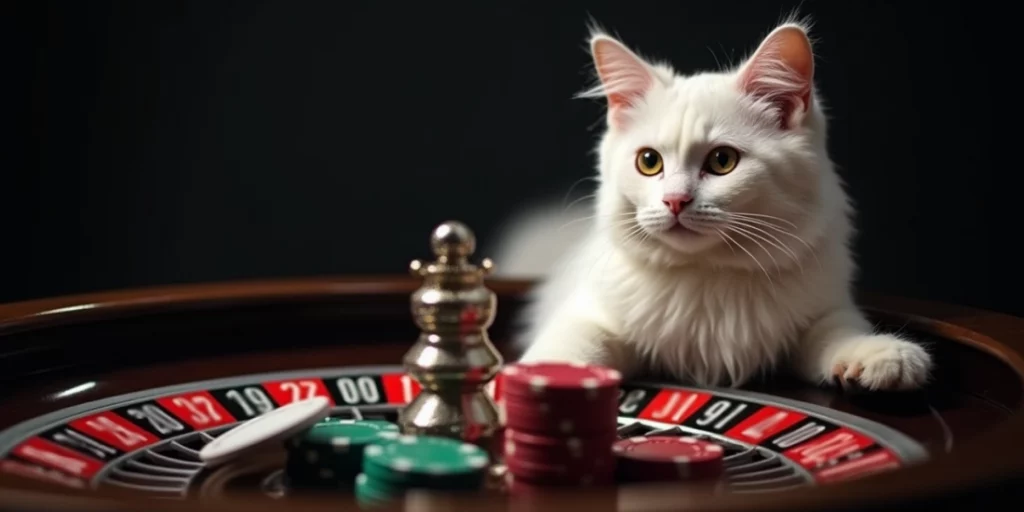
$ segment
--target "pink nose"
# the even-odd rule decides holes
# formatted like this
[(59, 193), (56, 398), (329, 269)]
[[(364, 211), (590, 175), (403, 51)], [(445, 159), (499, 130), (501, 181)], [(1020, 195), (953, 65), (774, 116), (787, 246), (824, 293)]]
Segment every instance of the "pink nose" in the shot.
[(668, 194), (663, 197), (663, 204), (665, 204), (674, 215), (678, 215), (693, 199), (690, 194)]

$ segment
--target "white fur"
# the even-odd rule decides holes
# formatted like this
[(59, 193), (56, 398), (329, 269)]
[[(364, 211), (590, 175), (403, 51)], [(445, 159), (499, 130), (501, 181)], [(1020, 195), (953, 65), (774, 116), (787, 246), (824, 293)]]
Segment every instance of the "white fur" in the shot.
[[(746, 63), (730, 71), (680, 75), (666, 65), (649, 63), (607, 35), (596, 33), (590, 42), (601, 83), (583, 96), (609, 97), (608, 128), (599, 145), (599, 183), (591, 221), (584, 233), (558, 233), (565, 221), (556, 214), (535, 218), (519, 228), (518, 237), (506, 240), (496, 262), (516, 268), (515, 278), (545, 275), (526, 314), (524, 361), (551, 360), (596, 363), (617, 368), (627, 375), (657, 371), (694, 384), (737, 386), (784, 361), (813, 383), (831, 383), (835, 375), (869, 389), (911, 389), (925, 384), (932, 364), (929, 354), (914, 342), (875, 332), (853, 303), (850, 286), (856, 269), (850, 251), (852, 206), (826, 152), (826, 119), (813, 87), (808, 110), (798, 100), (802, 78), (781, 61), (772, 36), (783, 30), (806, 30), (801, 24), (787, 23), (773, 31)], [(700, 165), (708, 151), (719, 144), (737, 148), (742, 155), (735, 171), (723, 176), (701, 174)], [(663, 156), (666, 170), (657, 177), (642, 176), (633, 166), (640, 147), (655, 147)], [(691, 193), (695, 200), (675, 217), (662, 202), (663, 193)], [(681, 234), (665, 231), (677, 222), (691, 231)], [(787, 98), (796, 101), (790, 111), (780, 107)], [(558, 253), (564, 253), (557, 263), (549, 263)]]

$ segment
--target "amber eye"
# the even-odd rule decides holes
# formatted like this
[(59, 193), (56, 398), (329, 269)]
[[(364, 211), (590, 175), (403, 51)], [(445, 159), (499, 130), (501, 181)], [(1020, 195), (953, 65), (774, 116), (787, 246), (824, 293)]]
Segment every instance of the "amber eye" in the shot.
[(704, 169), (711, 174), (720, 175), (724, 175), (733, 171), (739, 162), (739, 153), (733, 148), (723, 146), (716, 148), (709, 152), (704, 163)]
[(644, 148), (637, 152), (636, 163), (636, 169), (643, 175), (648, 176), (652, 176), (656, 175), (662, 171), (664, 163), (661, 155), (656, 150), (649, 148)]

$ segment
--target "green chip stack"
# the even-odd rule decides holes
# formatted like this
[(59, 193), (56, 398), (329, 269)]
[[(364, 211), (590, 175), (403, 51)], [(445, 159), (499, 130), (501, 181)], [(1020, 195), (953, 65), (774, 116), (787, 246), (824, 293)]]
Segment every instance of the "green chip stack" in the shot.
[(378, 446), (399, 437), (399, 428), (395, 423), (373, 420), (341, 420), (328, 418), (314, 425), (301, 434), (294, 437), (286, 443), (287, 460), (284, 472), (288, 487), (295, 490), (316, 490), (321, 491), (351, 489), (356, 476), (361, 471), (365, 447), (372, 445)]
[(360, 504), (367, 506), (387, 504), (390, 500), (403, 497), (407, 489), (430, 489), (450, 492), (457, 491), (477, 491), (483, 486), (489, 461), (487, 452), (475, 445), (448, 438), (428, 436), (412, 436), (404, 435), (385, 443), (371, 444), (365, 448), (361, 473), (356, 478), (356, 496)]

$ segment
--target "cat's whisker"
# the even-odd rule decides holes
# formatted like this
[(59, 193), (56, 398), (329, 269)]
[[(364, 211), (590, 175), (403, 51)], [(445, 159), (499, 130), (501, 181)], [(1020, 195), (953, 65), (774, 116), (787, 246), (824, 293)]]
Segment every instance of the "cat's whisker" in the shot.
[(713, 50), (710, 46), (705, 47), (711, 54), (716, 63), (716, 66), (720, 69), (722, 69), (722, 66)]
[(589, 199), (596, 198), (598, 193), (591, 193), (593, 194), (588, 194), (580, 197), (576, 199), (564, 207), (563, 211), (567, 211), (572, 208), (576, 204)]
[(784, 233), (799, 239), (797, 236), (790, 231), (771, 222), (761, 219), (756, 218), (736, 217), (730, 216), (725, 218), (729, 222), (741, 222), (765, 227), (781, 233)]
[(583, 217), (587, 219), (602, 218), (632, 218), (635, 214), (632, 212), (616, 212), (612, 213), (596, 213), (589, 215)]
[(759, 232), (779, 243), (787, 252), (794, 260), (798, 260), (799, 256), (796, 250), (785, 243), (776, 235), (761, 228), (769, 228), (781, 234), (787, 235), (804, 245), (813, 256), (815, 254), (811, 246), (799, 237), (779, 228), (759, 222), (755, 222), (748, 219), (732, 219), (731, 223), (749, 228)]
[[(564, 204), (569, 197), (572, 193), (576, 186), (584, 182), (588, 181), (592, 181), (599, 182), (600, 178), (596, 176), (586, 176), (577, 180), (571, 185), (563, 198), (562, 203)], [(565, 208), (567, 210), (573, 205), (571, 204)], [(589, 196), (596, 196), (596, 194), (592, 194)], [(576, 202), (575, 200), (573, 204)]]
[[(621, 220), (617, 223), (610, 224), (606, 227), (611, 228), (629, 226), (630, 222), (635, 225), (627, 228), (622, 238), (622, 243), (626, 244), (639, 233), (641, 234), (645, 231), (642, 226), (636, 223), (635, 218), (632, 217), (633, 213), (629, 212), (630, 218)], [(599, 265), (607, 265), (615, 252), (609, 249), (602, 252), (595, 260), (588, 271), (588, 276), (593, 274)]]
[(807, 241), (795, 234), (763, 220), (754, 218), (748, 218), (738, 219), (734, 218), (732, 221), (752, 224), (771, 229), (779, 233), (790, 237), (801, 243), (815, 259), (819, 267), (822, 268), (821, 263), (817, 256), (817, 252)]
[(735, 254), (735, 250), (732, 245), (729, 241), (724, 235), (724, 234), (721, 229), (715, 228), (711, 228), (716, 231), (718, 235), (723, 241), (733, 254)]
[(615, 222), (611, 222), (597, 226), (600, 229), (613, 231), (620, 230), (627, 227), (627, 230), (637, 229), (641, 229), (634, 219), (627, 219), (625, 220), (620, 220)]
[(742, 212), (721, 212), (727, 216), (732, 216), (746, 218), (757, 218), (775, 220), (785, 224), (795, 229), (800, 229), (797, 225), (792, 222), (777, 216), (756, 213)]
[(726, 229), (743, 236), (759, 247), (771, 260), (780, 276), (782, 275), (782, 270), (778, 262), (767, 248), (756, 239), (754, 235), (742, 228), (732, 224), (727, 224)]
[(799, 270), (803, 273), (803, 269), (802, 262), (793, 251), (774, 235), (756, 226), (747, 224), (742, 221), (736, 220), (728, 223), (735, 227), (741, 226), (745, 229), (756, 231), (762, 234), (750, 233), (776, 248), (791, 258)]
[(757, 264), (765, 275), (769, 282), (772, 287), (773, 295), (775, 294), (775, 290), (774, 283), (771, 279), (769, 274), (759, 260), (751, 253), (734, 239), (730, 235), (723, 231), (721, 231), (721, 234), (742, 250), (744, 252)]
[[(599, 219), (600, 218), (609, 218), (621, 223), (625, 224), (632, 221), (632, 214), (622, 212), (615, 214), (595, 214), (582, 217), (571, 220), (565, 223), (556, 230), (560, 231), (576, 223)], [(617, 220), (616, 217), (622, 217)]]
[(726, 215), (728, 221), (738, 221), (765, 227), (792, 237), (804, 244), (810, 249), (810, 245), (800, 237), (788, 230), (764, 219), (732, 215)]
[[(633, 244), (640, 245), (646, 240), (649, 234), (641, 225), (637, 224), (626, 230), (620, 242), (623, 245)], [(603, 252), (601, 257), (598, 261), (603, 262), (602, 273), (604, 269), (612, 259), (614, 251), (610, 249)], [(597, 261), (590, 269), (591, 274), (597, 267)], [(635, 219), (630, 219), (631, 222), (635, 222)]]
[[(644, 231), (643, 227), (639, 225), (635, 225), (634, 227), (628, 229), (622, 238), (621, 243), (623, 245), (628, 245), (640, 233)], [(604, 270), (611, 261), (614, 254), (613, 250), (609, 249), (604, 252), (602, 257), (603, 265), (601, 272), (604, 273)], [(597, 267), (596, 263), (591, 269), (591, 273)]]
[(637, 238), (645, 234), (643, 227), (638, 224), (627, 231), (623, 238), (623, 242), (636, 241)]

